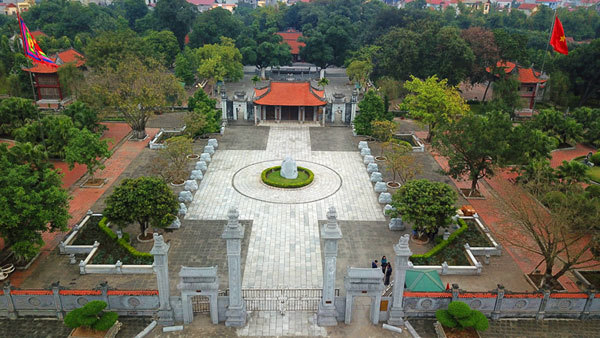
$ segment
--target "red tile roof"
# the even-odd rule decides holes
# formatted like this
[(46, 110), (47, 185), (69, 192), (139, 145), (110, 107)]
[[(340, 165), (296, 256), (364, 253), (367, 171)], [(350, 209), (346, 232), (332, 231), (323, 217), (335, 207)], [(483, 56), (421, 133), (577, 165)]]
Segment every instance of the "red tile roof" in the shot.
[[(50, 58), (56, 61), (59, 57), (63, 64), (71, 63), (75, 63), (75, 67), (80, 67), (85, 64), (85, 59), (83, 55), (71, 48), (67, 50), (60, 52), (56, 55)], [(60, 67), (55, 67), (48, 65), (40, 63), (34, 63), (34, 66), (23, 70), (28, 71), (35, 73), (56, 73)]]
[(532, 10), (536, 8), (537, 8), (538, 5), (537, 4), (527, 3), (522, 3), (518, 8), (518, 9), (525, 10)]
[(187, 2), (196, 6), (203, 5), (205, 5), (206, 6), (215, 4), (215, 0), (187, 0)]
[(546, 80), (542, 80), (538, 78), (540, 76), (540, 72), (534, 72), (533, 69), (529, 68), (518, 68), (519, 81), (522, 83), (542, 83), (546, 82)]
[(326, 100), (324, 98), (324, 91), (316, 90), (312, 88), (309, 82), (304, 82), (300, 83), (294, 82), (271, 82), (269, 87), (261, 89), (255, 89), (255, 97), (258, 97), (254, 101), (255, 104), (266, 105), (297, 106), (321, 106), (326, 104)]
[(301, 42), (298, 41), (299, 38), (303, 36), (302, 33), (294, 29), (291, 28), (283, 32), (278, 32), (277, 34), (283, 37), (283, 42), (288, 44), (291, 48), (291, 54), (295, 55), (299, 54), (299, 48), (305, 46), (305, 43)]
[(30, 33), (36, 40), (43, 36), (43, 37), (47, 37), (47, 35), (41, 31), (39, 30), (34, 30), (36, 31), (31, 31)]

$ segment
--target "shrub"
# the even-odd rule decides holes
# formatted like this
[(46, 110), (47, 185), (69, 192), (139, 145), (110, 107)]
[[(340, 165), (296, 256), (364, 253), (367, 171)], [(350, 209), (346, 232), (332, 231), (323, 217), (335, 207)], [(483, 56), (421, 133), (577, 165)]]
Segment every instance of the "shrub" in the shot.
[(429, 258), (437, 254), (453, 242), (454, 240), (468, 229), (468, 224), (463, 220), (459, 218), (458, 223), (462, 226), (455, 231), (449, 236), (447, 240), (443, 240), (426, 253), (424, 254), (420, 254), (412, 255), (410, 258), (413, 263), (419, 263), (416, 265), (423, 263), (427, 264)]
[(276, 166), (269, 168), (265, 169), (261, 174), (261, 178), (264, 183), (271, 186), (282, 188), (296, 188), (303, 187), (311, 183), (314, 179), (314, 173), (310, 170), (306, 168), (301, 167), (297, 167), (298, 171), (304, 171), (309, 177), (305, 180), (298, 180), (300, 179), (292, 180), (288, 181), (290, 182), (285, 182), (268, 178), (268, 174), (269, 174), (273, 171), (282, 169), (280, 166)]
[(596, 166), (600, 166), (600, 152), (597, 152), (590, 157), (590, 161)]
[(450, 328), (459, 328), (463, 329), (471, 327), (479, 331), (485, 331), (489, 326), (488, 320), (483, 313), (477, 310), (472, 310), (467, 303), (457, 301), (453, 301), (448, 306), (448, 310), (440, 310), (436, 311), (436, 317), (443, 326)]
[(153, 259), (153, 255), (149, 253), (145, 252), (141, 252), (136, 249), (130, 245), (130, 236), (128, 233), (124, 233), (122, 238), (119, 240), (117, 234), (112, 231), (106, 224), (108, 219), (105, 217), (99, 222), (98, 227), (108, 236), (114, 240), (125, 249), (133, 256), (144, 259), (149, 259), (151, 262)]
[(592, 184), (585, 189), (586, 195), (589, 198), (600, 198), (600, 185), (596, 185)]
[(118, 318), (118, 314), (115, 312), (103, 312), (107, 305), (104, 301), (95, 300), (89, 302), (82, 307), (69, 312), (65, 317), (64, 322), (66, 326), (71, 328), (88, 327), (95, 330), (102, 331), (108, 330), (114, 325)]

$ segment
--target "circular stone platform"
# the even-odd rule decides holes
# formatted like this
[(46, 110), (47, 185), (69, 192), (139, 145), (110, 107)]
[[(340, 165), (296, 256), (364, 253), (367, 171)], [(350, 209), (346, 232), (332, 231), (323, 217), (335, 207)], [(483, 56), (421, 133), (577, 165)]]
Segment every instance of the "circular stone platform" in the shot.
[(262, 182), (261, 177), (262, 171), (270, 167), (276, 166), (281, 164), (281, 160), (271, 160), (254, 163), (242, 168), (235, 173), (232, 179), (232, 185), (235, 190), (241, 194), (249, 198), (265, 202), (280, 204), (297, 204), (314, 202), (328, 197), (334, 194), (341, 188), (342, 180), (341, 176), (331, 168), (314, 162), (297, 160), (297, 165), (311, 170), (314, 174), (314, 179), (312, 183), (305, 187), (292, 189), (278, 188), (269, 186)]

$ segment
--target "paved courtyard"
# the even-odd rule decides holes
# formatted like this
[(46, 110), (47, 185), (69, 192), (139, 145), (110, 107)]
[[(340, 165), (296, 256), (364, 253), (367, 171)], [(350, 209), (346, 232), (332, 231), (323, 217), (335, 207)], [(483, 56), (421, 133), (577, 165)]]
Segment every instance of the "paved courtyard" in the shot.
[[(252, 230), (244, 235), (250, 237), (242, 283), (244, 288), (322, 288), (322, 263), (319, 222), (326, 219), (326, 212), (331, 205), (336, 208), (339, 220), (350, 221), (385, 221), (383, 214), (358, 151), (312, 151), (310, 127), (298, 125), (270, 126), (265, 150), (229, 150), (223, 147), (217, 151), (186, 215), (186, 219), (209, 220), (226, 220), (228, 208), (237, 207), (242, 220), (252, 220)], [(262, 313), (251, 316), (247, 327), (241, 330), (239, 334), (254, 335), (288, 335), (292, 334), (311, 335), (326, 335), (325, 329), (317, 327), (312, 313), (297, 313), (283, 317), (275, 313)], [(288, 195), (280, 189), (264, 186), (260, 180), (260, 172), (264, 169), (280, 163), (285, 156), (292, 156), (298, 163), (316, 171), (316, 179), (312, 185)]]

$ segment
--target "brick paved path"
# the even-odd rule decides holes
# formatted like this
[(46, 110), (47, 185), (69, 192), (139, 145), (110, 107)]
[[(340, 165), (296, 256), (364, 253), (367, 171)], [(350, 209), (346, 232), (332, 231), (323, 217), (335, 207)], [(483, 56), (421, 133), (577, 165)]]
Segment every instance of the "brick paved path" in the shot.
[[(511, 198), (531, 199), (520, 187), (508, 182), (517, 175), (509, 170), (498, 171), (497, 176), (480, 180), (481, 184), (477, 187), (486, 199), (482, 200), (472, 199), (468, 201), (475, 209), (506, 250), (505, 251), (512, 257), (524, 274), (529, 274), (536, 268), (541, 270), (544, 266), (538, 266), (542, 258), (538, 255), (533, 254), (529, 251), (511, 244), (505, 238), (519, 238), (522, 243), (528, 243), (528, 246), (535, 247), (532, 237), (525, 234), (504, 215), (502, 204), (498, 197), (506, 199)], [(551, 162), (553, 166), (559, 165), (564, 160), (570, 160), (578, 156), (587, 154), (591, 148), (578, 144), (575, 150), (559, 150), (552, 153), (553, 158)], [(566, 290), (575, 292), (581, 290), (567, 274), (558, 279)], [(442, 168), (448, 169), (447, 159), (432, 151), (428, 145), (428, 149)], [(467, 180), (453, 180), (458, 188), (469, 188), (471, 183)]]

